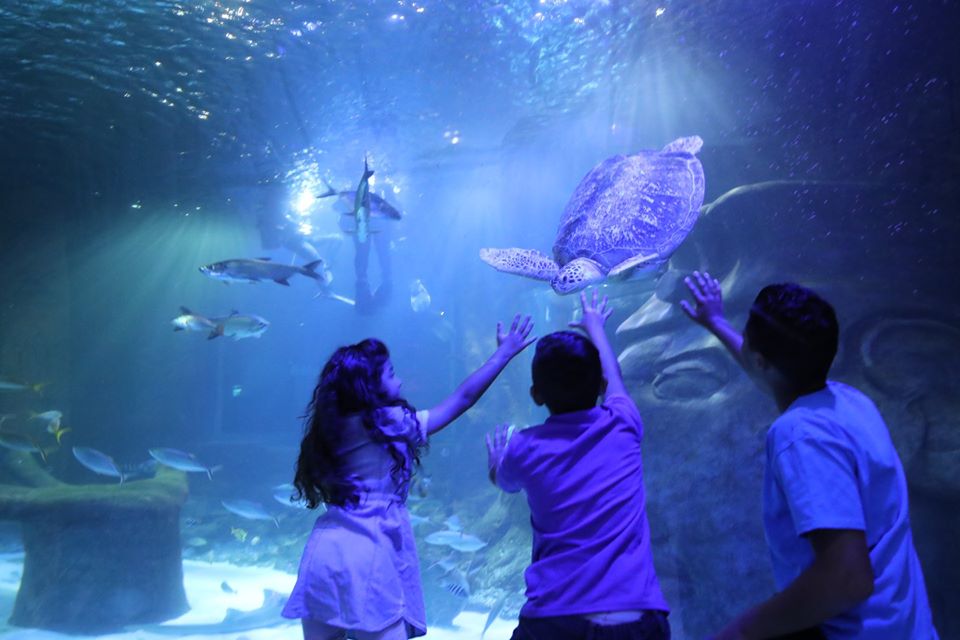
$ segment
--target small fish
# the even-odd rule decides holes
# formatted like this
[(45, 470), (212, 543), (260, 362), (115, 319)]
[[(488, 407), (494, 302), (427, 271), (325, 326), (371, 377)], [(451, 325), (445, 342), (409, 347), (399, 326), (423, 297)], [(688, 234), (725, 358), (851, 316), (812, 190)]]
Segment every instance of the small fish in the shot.
[(158, 464), (156, 460), (150, 459), (137, 464), (127, 465), (119, 465), (119, 469), (123, 473), (125, 480), (151, 478), (155, 476)]
[(167, 466), (181, 471), (190, 472), (205, 472), (212, 481), (212, 473), (221, 467), (208, 467), (200, 463), (193, 454), (170, 448), (154, 448), (148, 450), (149, 455), (158, 462)]
[(280, 527), (277, 518), (267, 513), (263, 507), (258, 503), (247, 500), (239, 499), (221, 501), (221, 504), (229, 511), (244, 518), (254, 520), (268, 520), (273, 522), (275, 526)]
[(15, 418), (17, 414), (13, 414), (11, 412), (10, 414), (6, 414), (0, 415), (0, 428), (2, 428), (3, 423), (10, 419)]
[(239, 385), (234, 385), (231, 390), (231, 395), (235, 398), (241, 395), (243, 391), (243, 388)]
[(171, 321), (175, 331), (191, 331), (200, 332), (209, 331), (215, 327), (214, 323), (207, 317), (194, 313), (186, 307), (180, 306), (181, 314)]
[(431, 297), (423, 282), (419, 279), (415, 279), (410, 286), (410, 304), (413, 311), (418, 313), (428, 310), (431, 304)]
[(427, 570), (433, 569), (434, 567), (438, 567), (442, 569), (444, 573), (448, 573), (456, 568), (457, 564), (453, 552), (451, 554), (435, 562), (428, 567)]
[(245, 542), (248, 535), (247, 531), (241, 528), (231, 527), (231, 533), (236, 540), (240, 542)]
[(288, 280), (295, 275), (302, 275), (318, 281), (323, 286), (327, 285), (326, 279), (328, 273), (323, 258), (308, 263), (302, 266), (273, 263), (269, 257), (263, 257), (254, 259), (232, 259), (214, 263), (200, 267), (200, 272), (211, 278), (227, 283), (256, 283), (269, 280), (285, 286), (289, 286)]
[(256, 315), (245, 315), (234, 310), (229, 316), (210, 318), (214, 325), (207, 339), (212, 339), (222, 336), (232, 337), (236, 340), (247, 338), (258, 338), (269, 328), (270, 324), (266, 319)]
[(58, 445), (63, 435), (72, 429), (61, 427), (61, 421), (63, 416), (62, 412), (55, 410), (50, 410), (37, 414), (31, 414), (31, 420), (39, 420), (46, 423), (46, 431), (55, 436)]
[(431, 522), (428, 518), (411, 513), (409, 515), (409, 519), (411, 526), (415, 527), (421, 524), (425, 524)]
[(186, 544), (191, 547), (201, 547), (206, 546), (210, 543), (203, 537), (196, 536), (192, 537), (186, 541)]
[(462, 552), (474, 552), (488, 545), (487, 543), (472, 535), (452, 530), (445, 530), (429, 534), (424, 540), (429, 544), (438, 545), (444, 545)]
[(449, 592), (458, 597), (466, 599), (470, 597), (471, 593), (469, 583), (465, 575), (461, 571), (454, 569), (447, 574), (440, 582), (440, 585)]
[(39, 454), (43, 462), (47, 461), (45, 452), (34, 439), (27, 435), (6, 431), (0, 431), (0, 446), (11, 450)]
[(238, 593), (227, 581), (223, 581), (220, 586), (221, 590), (225, 593), (232, 594)]
[[(296, 489), (293, 484), (287, 483), (273, 487), (272, 494), (276, 501), (286, 506), (294, 508), (305, 509), (306, 505), (303, 501), (296, 498)], [(319, 508), (321, 514), (325, 509), (322, 504)]]
[(111, 457), (95, 449), (88, 447), (73, 447), (72, 451), (75, 457), (83, 466), (97, 474), (106, 476), (119, 478), (121, 486), (126, 478), (126, 476), (119, 468)]
[(48, 383), (24, 383), (16, 382), (0, 379), (0, 392), (13, 392), (32, 391), (39, 394)]

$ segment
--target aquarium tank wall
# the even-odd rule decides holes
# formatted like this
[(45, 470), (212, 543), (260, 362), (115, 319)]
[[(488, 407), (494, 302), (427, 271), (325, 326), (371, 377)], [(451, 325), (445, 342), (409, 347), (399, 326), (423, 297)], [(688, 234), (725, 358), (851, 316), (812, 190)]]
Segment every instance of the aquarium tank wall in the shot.
[[(775, 590), (761, 519), (764, 436), (778, 409), (713, 338), (683, 315), (684, 278), (699, 269), (720, 280), (728, 317), (740, 329), (761, 286), (790, 280), (811, 287), (835, 305), (841, 326), (840, 349), (830, 377), (862, 389), (881, 409), (906, 472), (914, 537), (940, 638), (960, 639), (960, 302), (955, 294), (960, 227), (957, 5), (951, 2), (542, 0), (6, 0), (0, 7), (0, 590), (0, 634), (24, 640), (53, 631), (72, 635), (300, 637), (299, 622), (279, 617), (317, 512), (290, 498), (306, 410), (322, 367), (337, 347), (375, 336), (388, 346), (407, 401), (418, 410), (435, 406), (494, 351), (497, 322), (529, 314), (538, 337), (579, 319), (580, 299), (515, 271), (560, 267), (610, 240), (620, 253), (591, 278), (614, 310), (606, 329), (644, 423), (643, 462), (653, 552), (675, 639), (704, 638)], [(524, 600), (523, 574), (532, 553), (529, 512), (522, 494), (505, 494), (489, 483), (484, 436), (499, 424), (536, 425), (548, 415), (530, 399), (532, 348), (515, 359), (474, 407), (430, 442), (406, 500), (419, 554), (429, 638), (509, 638)], [(660, 157), (674, 141), (698, 137), (703, 146), (673, 150), (702, 168), (701, 203), (689, 184), (667, 197), (673, 174), (657, 173), (632, 197), (675, 226), (637, 236), (635, 212), (611, 217), (572, 197), (589, 171), (614, 156)], [(571, 211), (586, 218), (588, 232), (573, 238), (559, 223)], [(504, 257), (482, 249), (529, 249)]]

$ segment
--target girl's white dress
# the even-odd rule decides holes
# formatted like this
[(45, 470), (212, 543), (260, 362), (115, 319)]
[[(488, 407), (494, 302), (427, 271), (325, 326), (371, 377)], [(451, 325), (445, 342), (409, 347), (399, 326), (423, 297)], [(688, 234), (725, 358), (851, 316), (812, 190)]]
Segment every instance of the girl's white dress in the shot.
[[(345, 471), (361, 490), (360, 504), (355, 507), (331, 507), (318, 518), (305, 546), (296, 583), (282, 613), (286, 618), (308, 618), (343, 629), (358, 631), (379, 631), (402, 619), (406, 623), (408, 638), (426, 634), (425, 613), (417, 552), (406, 506), (397, 495), (391, 472), (395, 462), (383, 444), (372, 441), (358, 415), (343, 420), (344, 433), (339, 455), (345, 464)], [(415, 420), (399, 407), (390, 407), (380, 413), (384, 422), (380, 427), (388, 435), (410, 435), (419, 446), (426, 443), (427, 411), (418, 411)], [(409, 458), (413, 454), (401, 445)]]

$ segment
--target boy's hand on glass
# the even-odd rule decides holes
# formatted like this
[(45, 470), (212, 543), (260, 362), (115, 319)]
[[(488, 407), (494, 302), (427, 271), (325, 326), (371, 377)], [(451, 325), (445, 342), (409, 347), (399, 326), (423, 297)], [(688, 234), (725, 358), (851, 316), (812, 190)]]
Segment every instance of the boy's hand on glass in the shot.
[(592, 294), (592, 299), (588, 300), (586, 292), (582, 290), (580, 295), (582, 310), (582, 319), (578, 322), (572, 322), (568, 324), (572, 328), (579, 328), (586, 332), (588, 336), (593, 336), (598, 332), (602, 334), (607, 320), (612, 314), (613, 310), (607, 308), (608, 302), (607, 295), (599, 300), (598, 291), (596, 288)]
[(500, 465), (504, 456), (509, 438), (510, 430), (510, 426), (506, 424), (497, 425), (494, 430), (486, 435), (486, 445), (488, 453), (488, 468), (492, 475)]
[(522, 351), (531, 344), (537, 340), (536, 336), (530, 337), (533, 328), (533, 324), (529, 315), (522, 318), (520, 314), (516, 314), (509, 329), (505, 331), (501, 322), (497, 322), (497, 339), (498, 349), (504, 352), (510, 359)]
[(717, 321), (723, 319), (722, 293), (719, 281), (706, 272), (694, 271), (692, 275), (685, 278), (684, 282), (694, 299), (694, 304), (687, 300), (680, 301), (680, 306), (689, 318), (708, 329), (713, 327)]

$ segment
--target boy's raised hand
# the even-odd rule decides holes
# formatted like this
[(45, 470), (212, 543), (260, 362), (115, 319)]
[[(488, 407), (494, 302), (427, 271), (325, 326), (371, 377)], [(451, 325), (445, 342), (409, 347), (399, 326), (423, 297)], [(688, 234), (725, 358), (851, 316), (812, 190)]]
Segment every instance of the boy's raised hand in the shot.
[(578, 328), (584, 331), (592, 338), (598, 333), (603, 334), (605, 324), (607, 320), (612, 314), (613, 310), (607, 308), (608, 302), (607, 295), (598, 301), (598, 292), (595, 288), (592, 295), (592, 300), (588, 300), (587, 295), (585, 291), (581, 291), (580, 296), (583, 314), (580, 322), (572, 322), (568, 324), (572, 328)]
[(512, 358), (531, 344), (537, 340), (536, 336), (530, 338), (530, 333), (532, 332), (533, 324), (529, 315), (522, 318), (520, 314), (516, 314), (509, 329), (505, 331), (501, 322), (497, 322), (497, 338), (498, 350), (502, 351), (506, 354), (508, 358)]
[(723, 318), (722, 293), (719, 281), (706, 272), (694, 271), (692, 275), (685, 278), (684, 282), (693, 297), (695, 304), (691, 304), (688, 300), (680, 300), (680, 306), (689, 318), (708, 329), (715, 327)]

